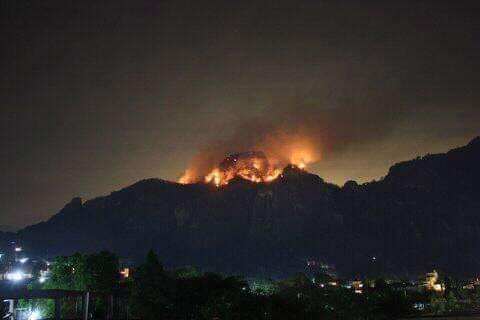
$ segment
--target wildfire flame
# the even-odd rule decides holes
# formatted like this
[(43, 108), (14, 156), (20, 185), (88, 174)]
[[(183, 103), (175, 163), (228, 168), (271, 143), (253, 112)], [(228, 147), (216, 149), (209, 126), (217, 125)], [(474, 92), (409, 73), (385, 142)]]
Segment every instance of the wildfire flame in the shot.
[[(269, 159), (261, 152), (247, 152), (245, 153), (239, 153), (231, 155), (223, 160), (218, 166), (212, 169), (209, 173), (204, 176), (204, 182), (213, 184), (218, 187), (226, 185), (236, 177), (240, 177), (246, 180), (256, 183), (262, 183), (274, 181), (282, 174), (285, 163), (273, 159)], [(312, 156), (304, 152), (297, 151), (291, 155), (289, 164), (297, 167), (303, 170), (311, 160)], [(187, 170), (183, 176), (179, 180), (180, 183), (190, 183), (194, 182), (192, 170)]]
[[(251, 142), (245, 142), (236, 137), (229, 142), (214, 143), (202, 149), (192, 160), (188, 168), (179, 180), (180, 183), (186, 183), (205, 182), (220, 186), (228, 184), (233, 178), (238, 177), (257, 183), (269, 182), (278, 178), (286, 166), (293, 166), (304, 170), (306, 166), (319, 160), (320, 156), (319, 152), (320, 146), (317, 138), (300, 129), (295, 132), (276, 130), (257, 137)], [(262, 150), (262, 152), (254, 151), (233, 154), (222, 160), (225, 154), (236, 144), (248, 150)]]
[(183, 175), (179, 178), (178, 183), (182, 184), (186, 184), (193, 183), (194, 181), (194, 175), (192, 171), (193, 170), (187, 169)]
[(240, 177), (247, 180), (257, 183), (271, 181), (275, 179), (281, 174), (281, 170), (273, 167), (263, 153), (259, 152), (250, 152), (246, 153), (240, 153), (229, 156), (217, 167), (213, 169), (210, 173), (205, 176), (205, 182), (212, 183), (217, 186), (225, 185), (229, 183), (229, 181), (236, 177)]

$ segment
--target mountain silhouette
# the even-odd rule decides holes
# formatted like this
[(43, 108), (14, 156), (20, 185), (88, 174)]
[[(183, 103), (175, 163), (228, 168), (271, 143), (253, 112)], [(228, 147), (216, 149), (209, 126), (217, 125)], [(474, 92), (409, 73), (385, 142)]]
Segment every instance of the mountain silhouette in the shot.
[[(152, 247), (169, 266), (195, 265), (208, 270), (255, 275), (281, 276), (305, 269), (307, 261), (316, 261), (335, 265), (339, 271), (346, 275), (392, 274), (409, 275), (421, 273), (434, 268), (457, 275), (472, 275), (480, 269), (480, 257), (477, 253), (480, 243), (480, 137), (466, 145), (443, 154), (428, 155), (393, 165), (384, 179), (363, 184), (350, 181), (341, 187), (325, 182), (318, 176), (292, 166), (286, 167), (279, 178), (269, 183), (254, 183), (238, 178), (220, 188), (204, 183), (182, 184), (156, 179), (143, 180), (110, 195), (86, 201), (76, 197), (48, 220), (22, 229), (14, 235), (30, 252), (46, 256), (65, 255), (77, 252), (91, 252), (108, 249), (125, 258), (140, 259)], [(2, 237), (13, 236), (5, 233)]]

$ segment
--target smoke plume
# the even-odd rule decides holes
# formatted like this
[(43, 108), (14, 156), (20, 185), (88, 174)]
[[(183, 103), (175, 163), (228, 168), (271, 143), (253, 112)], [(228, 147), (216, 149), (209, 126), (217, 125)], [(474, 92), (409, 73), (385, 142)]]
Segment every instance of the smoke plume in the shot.
[(238, 124), (232, 136), (226, 139), (215, 139), (201, 148), (180, 180), (182, 182), (193, 182), (200, 181), (228, 155), (236, 152), (255, 151), (264, 152), (272, 165), (276, 167), (283, 167), (289, 164), (310, 164), (319, 161), (326, 155), (338, 153), (352, 145), (359, 143), (364, 144), (388, 134), (395, 124), (404, 114), (399, 97), (392, 91), (377, 91), (373, 85), (357, 84), (353, 89), (349, 80), (349, 85), (331, 86), (317, 92), (312, 93), (298, 94), (291, 98), (273, 99), (270, 107), (261, 115)]

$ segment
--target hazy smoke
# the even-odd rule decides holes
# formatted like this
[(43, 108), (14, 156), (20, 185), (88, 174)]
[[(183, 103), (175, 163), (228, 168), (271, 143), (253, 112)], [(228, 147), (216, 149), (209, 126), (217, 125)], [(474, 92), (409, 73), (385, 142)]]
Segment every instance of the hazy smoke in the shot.
[(238, 124), (232, 136), (224, 140), (217, 139), (200, 149), (199, 153), (192, 160), (184, 177), (184, 181), (199, 181), (223, 160), (225, 156), (236, 152), (253, 151), (263, 151), (272, 163), (277, 166), (284, 166), (290, 163), (313, 163), (320, 160), (324, 155), (339, 152), (351, 145), (359, 143), (364, 144), (384, 136), (391, 130), (396, 122), (405, 114), (398, 96), (391, 91), (377, 91), (375, 86), (362, 84), (356, 84), (352, 89), (352, 81), (348, 81), (349, 85), (328, 86), (319, 92), (299, 94), (291, 98), (273, 99), (272, 105), (261, 116)]

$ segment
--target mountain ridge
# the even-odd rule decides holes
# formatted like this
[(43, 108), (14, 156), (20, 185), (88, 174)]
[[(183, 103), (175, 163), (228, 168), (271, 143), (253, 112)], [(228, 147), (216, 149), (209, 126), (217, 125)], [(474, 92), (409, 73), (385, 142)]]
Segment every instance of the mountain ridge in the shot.
[(367, 274), (375, 272), (406, 274), (425, 271), (434, 267), (458, 274), (470, 274), (480, 267), (480, 261), (475, 256), (475, 249), (480, 243), (480, 189), (478, 183), (480, 179), (480, 137), (476, 137), (468, 144), (441, 154), (429, 155), (394, 164), (383, 179), (362, 184), (351, 181), (341, 187), (325, 182), (320, 176), (292, 167), (287, 167), (281, 177), (269, 183), (254, 183), (239, 179), (219, 188), (208, 184), (180, 184), (159, 179), (145, 179), (107, 195), (85, 201), (75, 198), (49, 220), (24, 228), (16, 233), (17, 237), (36, 253), (45, 255), (68, 254), (78, 251), (88, 252), (108, 249), (126, 257), (140, 259), (148, 249), (155, 248), (168, 265), (198, 265), (206, 269), (235, 273), (279, 275), (303, 269), (306, 260), (313, 259), (335, 264), (341, 272), (352, 274)]

